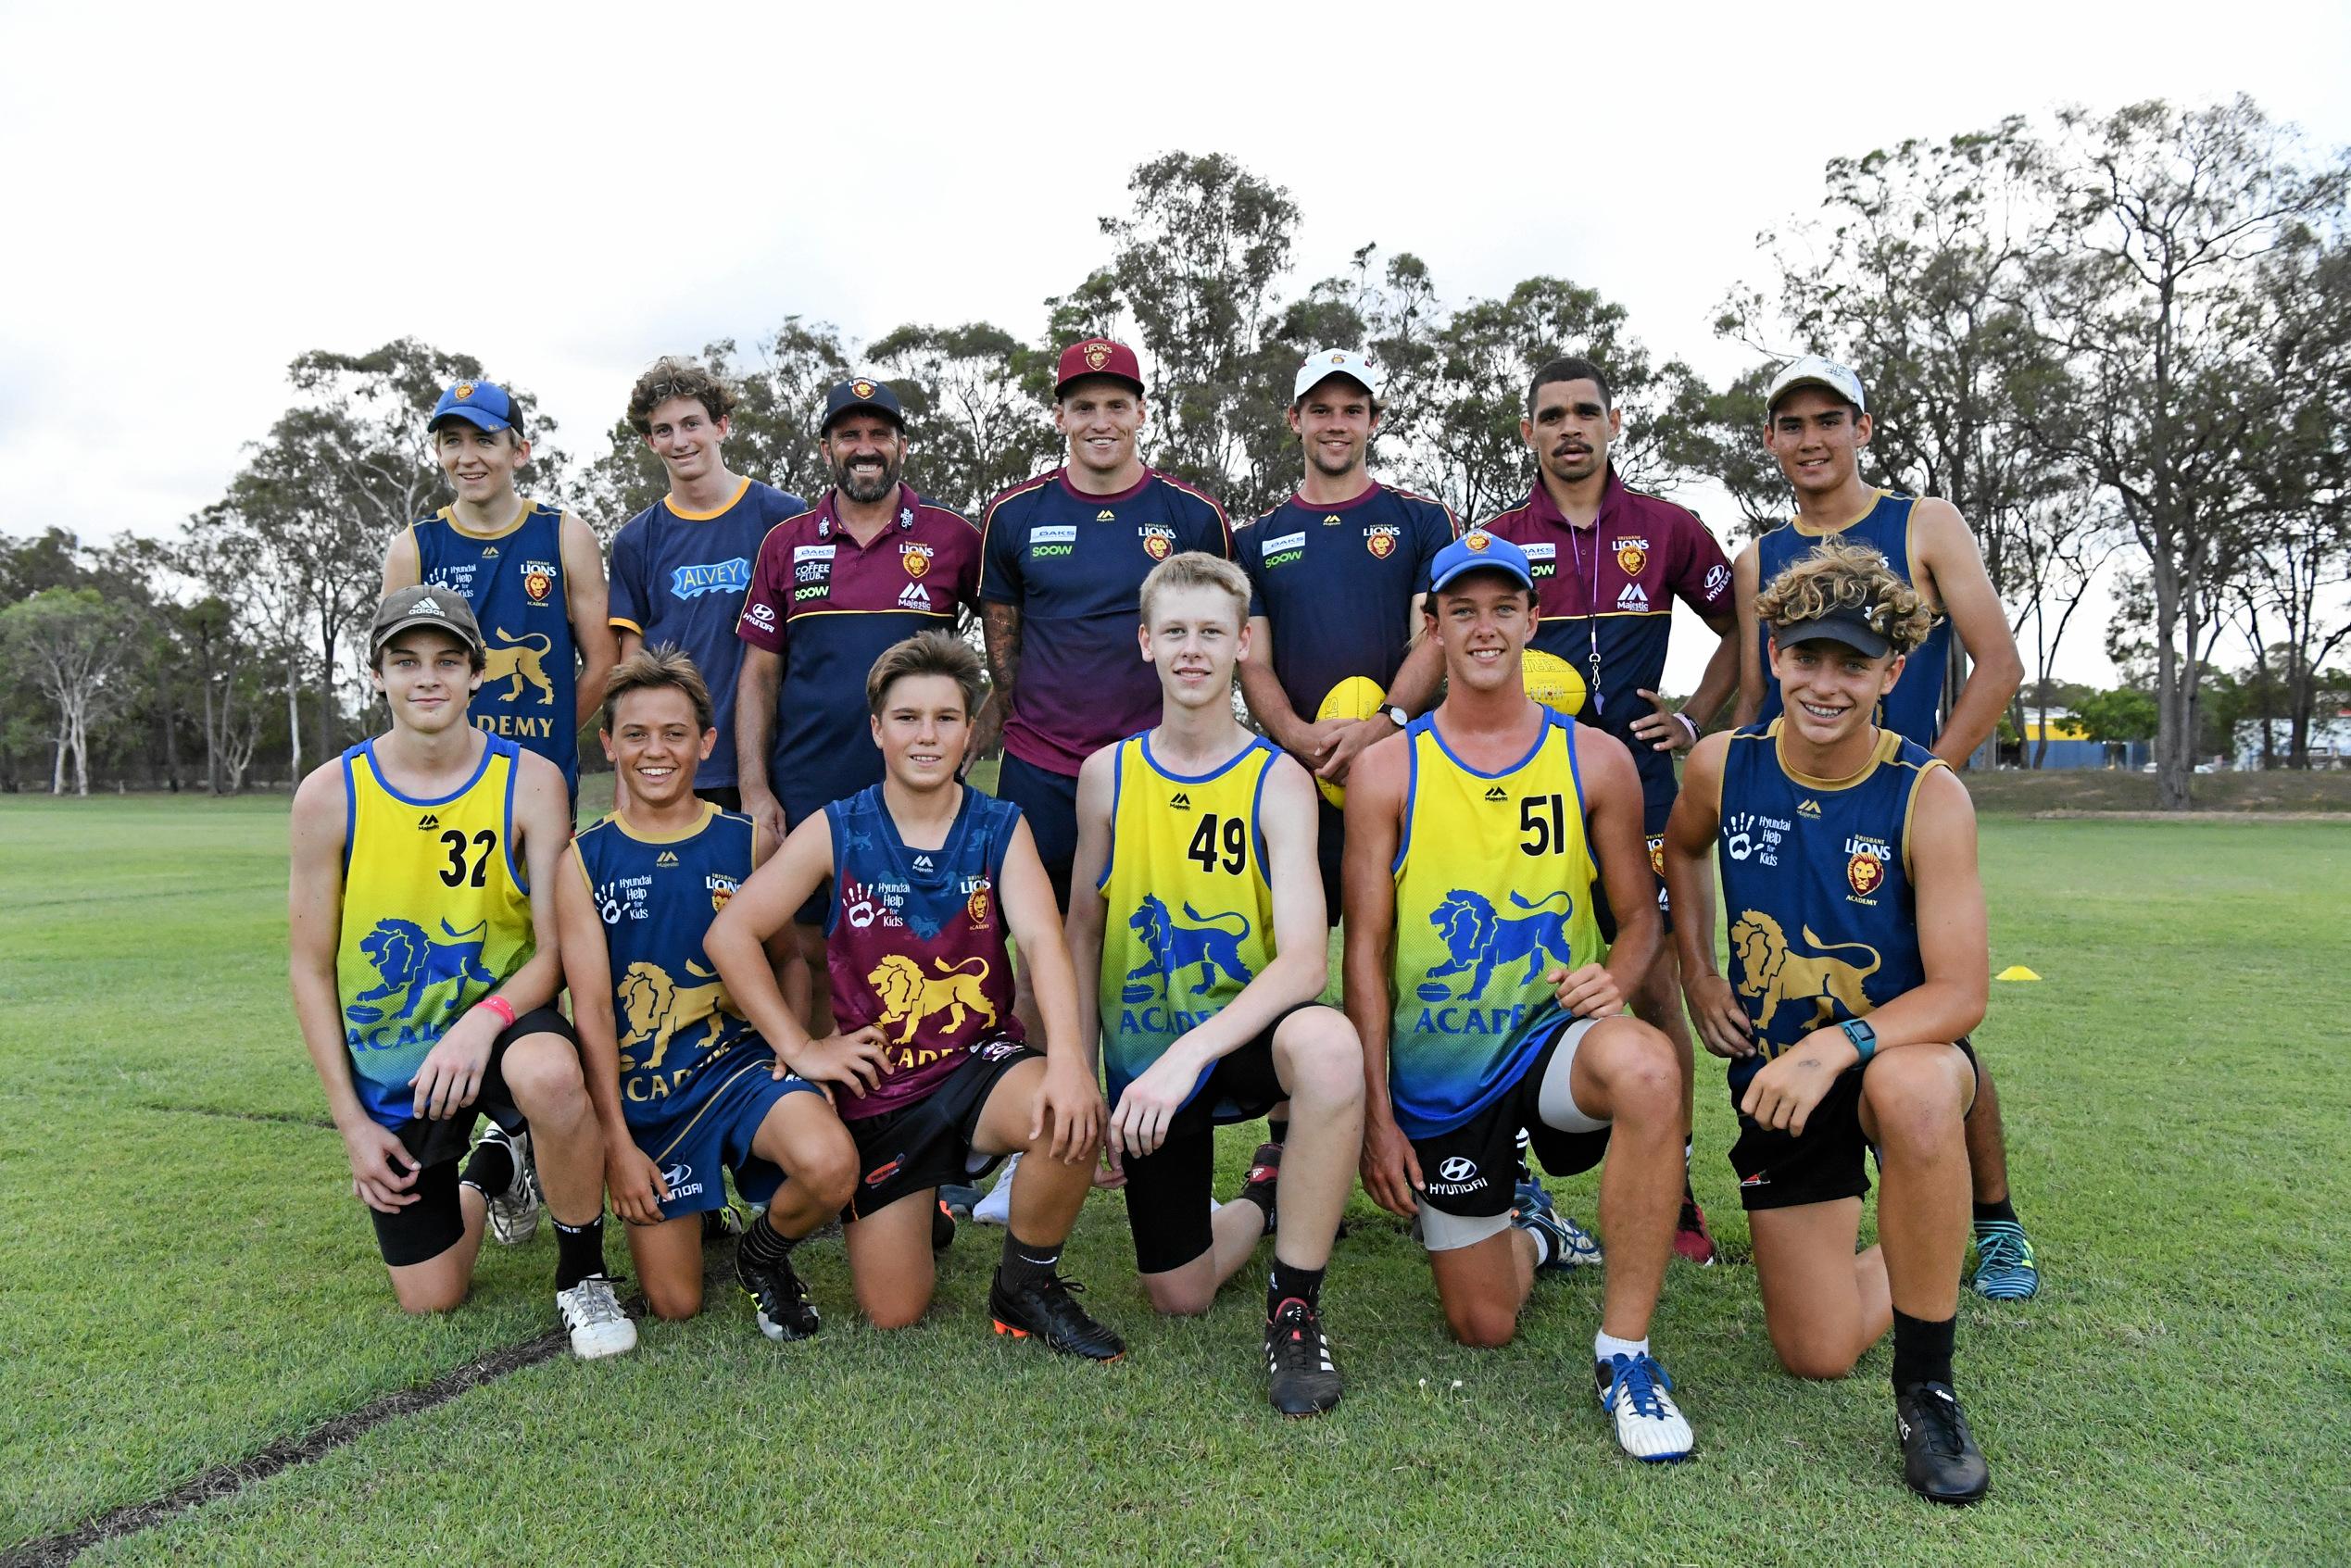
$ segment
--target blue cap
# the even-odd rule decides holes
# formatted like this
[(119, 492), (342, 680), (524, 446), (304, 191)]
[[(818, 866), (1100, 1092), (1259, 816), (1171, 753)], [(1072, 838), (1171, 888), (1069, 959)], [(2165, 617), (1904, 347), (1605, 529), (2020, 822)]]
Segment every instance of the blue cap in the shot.
[(492, 383), (474, 381), (459, 381), (444, 391), (428, 421), (428, 431), (437, 429), (446, 419), (461, 419), (488, 433), (515, 429), (520, 434), (520, 421), (507, 391)]
[(827, 433), (837, 419), (848, 413), (862, 409), (871, 409), (884, 414), (902, 430), (905, 422), (901, 405), (889, 385), (876, 378), (858, 377), (837, 384), (829, 393), (820, 428), (820, 433)]
[(1441, 590), (1457, 578), (1474, 571), (1490, 570), (1504, 573), (1530, 591), (1534, 587), (1526, 553), (1513, 542), (1475, 528), (1443, 548), (1433, 558), (1431, 592)]

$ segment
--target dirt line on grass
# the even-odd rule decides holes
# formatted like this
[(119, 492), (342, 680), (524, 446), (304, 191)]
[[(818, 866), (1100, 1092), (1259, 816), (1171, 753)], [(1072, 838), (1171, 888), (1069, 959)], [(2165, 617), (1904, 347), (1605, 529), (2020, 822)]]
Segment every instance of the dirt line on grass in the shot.
[(2214, 822), (2246, 822), (2264, 823), (2314, 822), (2351, 822), (2351, 814), (2341, 811), (2228, 809), (2176, 811), (2075, 809), (2044, 809), (2030, 813), (2032, 820), (2091, 820), (2209, 823)]
[(249, 1111), (156, 1101), (143, 1101), (138, 1108), (154, 1111), (190, 1114), (223, 1119), (281, 1123), (332, 1130), (334, 1125), (330, 1118), (310, 1114), (268, 1111)]
[[(512, 1373), (556, 1357), (568, 1349), (568, 1336), (560, 1328), (494, 1352), (421, 1386), (392, 1393), (298, 1436), (271, 1445), (250, 1458), (210, 1469), (159, 1499), (119, 1508), (75, 1530), (35, 1539), (0, 1555), (0, 1568), (50, 1568), (69, 1562), (91, 1547), (161, 1524), (176, 1514), (220, 1500), (290, 1467), (309, 1462), (395, 1418), (421, 1413)], [(630, 1302), (632, 1313), (642, 1311), (642, 1302)]]

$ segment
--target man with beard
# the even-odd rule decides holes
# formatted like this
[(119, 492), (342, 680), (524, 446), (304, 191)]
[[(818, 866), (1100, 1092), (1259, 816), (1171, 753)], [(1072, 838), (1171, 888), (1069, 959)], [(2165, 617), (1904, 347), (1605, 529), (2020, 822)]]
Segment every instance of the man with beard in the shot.
[[(1739, 673), (1729, 562), (1698, 518), (1683, 508), (1624, 485), (1610, 460), (1610, 447), (1622, 434), (1622, 418), (1604, 371), (1588, 359), (1570, 357), (1545, 364), (1532, 379), (1521, 433), (1539, 465), (1528, 500), (1482, 525), (1526, 550), (1538, 595), (1540, 621), (1528, 646), (1529, 689), (1550, 707), (1620, 739), (1630, 749), (1643, 787), (1643, 830), (1653, 868), (1653, 892), (1669, 935), (1673, 922), (1658, 866), (1662, 836), (1676, 797), (1675, 754), (1694, 745), (1701, 728), (1732, 695)], [(1683, 1014), (1674, 950), (1666, 945), (1630, 998), (1636, 1015), (1666, 1033), (1679, 1062), (1685, 1120), (1691, 1107), (1693, 1044)], [(1693, 609), (1719, 639), (1699, 687), (1678, 711), (1666, 709), (1660, 696), (1676, 597)], [(1674, 1249), (1703, 1267), (1716, 1256), (1704, 1217), (1686, 1182)]]
[[(735, 705), (736, 759), (743, 809), (779, 841), (805, 818), (880, 781), (883, 759), (873, 739), (863, 694), (866, 675), (884, 650), (928, 630), (955, 630), (960, 610), (977, 608), (981, 535), (965, 518), (924, 501), (901, 478), (908, 446), (899, 400), (880, 380), (858, 376), (831, 389), (820, 429), (820, 449), (835, 483), (812, 509), (773, 527), (761, 546), (736, 634), (746, 645)], [(828, 895), (821, 891), (797, 913), (796, 939), (812, 987), (807, 1023), (822, 1035), (832, 1029), (823, 931)]]

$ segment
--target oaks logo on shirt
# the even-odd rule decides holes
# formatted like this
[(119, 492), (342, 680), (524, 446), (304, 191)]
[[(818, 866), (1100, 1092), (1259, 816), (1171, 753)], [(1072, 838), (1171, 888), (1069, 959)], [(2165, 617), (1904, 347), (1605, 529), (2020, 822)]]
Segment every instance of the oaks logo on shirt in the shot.
[(908, 542), (900, 544), (901, 561), (908, 577), (918, 579), (925, 575), (931, 567), (935, 547), (930, 545)]
[(1647, 563), (1650, 544), (1647, 539), (1636, 537), (1620, 537), (1613, 542), (1611, 546), (1621, 568), (1628, 576), (1638, 576)]
[(1305, 535), (1303, 530), (1264, 539), (1261, 546), (1261, 560), (1264, 569), (1269, 570), (1298, 562), (1302, 557)]
[(1538, 581), (1553, 577), (1556, 572), (1556, 545), (1551, 542), (1531, 542), (1521, 546), (1529, 564), (1530, 576)]
[(1366, 548), (1377, 558), (1385, 559), (1396, 550), (1402, 528), (1392, 524), (1376, 524), (1367, 528), (1365, 535)]
[(1142, 524), (1137, 528), (1145, 551), (1153, 560), (1164, 560), (1175, 551), (1175, 533), (1173, 529), (1164, 525)]
[(706, 876), (706, 887), (710, 893), (711, 904), (714, 913), (723, 909), (740, 884), (736, 878), (720, 873), (711, 873)]
[(525, 561), (521, 567), (523, 590), (533, 605), (546, 604), (552, 594), (557, 578), (557, 568), (551, 564), (541, 561)]
[(1072, 556), (1077, 529), (1074, 524), (1037, 525), (1031, 530), (1028, 544), (1028, 554), (1034, 558)]

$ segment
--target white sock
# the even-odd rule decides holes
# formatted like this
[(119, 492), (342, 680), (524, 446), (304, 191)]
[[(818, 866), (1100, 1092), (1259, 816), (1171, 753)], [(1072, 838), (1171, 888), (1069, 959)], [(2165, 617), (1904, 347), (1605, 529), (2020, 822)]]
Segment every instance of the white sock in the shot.
[(1629, 1359), (1647, 1354), (1650, 1343), (1647, 1337), (1637, 1340), (1618, 1339), (1603, 1331), (1596, 1334), (1594, 1343), (1594, 1359), (1596, 1363), (1603, 1366), (1609, 1365), (1615, 1356), (1621, 1355)]
[(1685, 1173), (1687, 1174), (1691, 1165), (1692, 1155), (1692, 1140), (1686, 1137), (1684, 1150)]
[(1518, 1226), (1533, 1242), (1537, 1254), (1534, 1266), (1539, 1270), (1553, 1261), (1553, 1237), (1544, 1228), (1533, 1225)]

